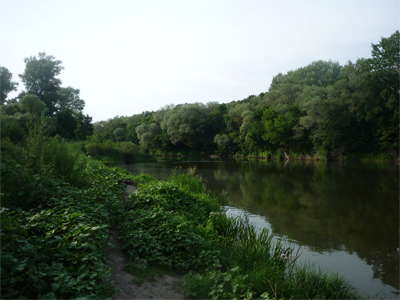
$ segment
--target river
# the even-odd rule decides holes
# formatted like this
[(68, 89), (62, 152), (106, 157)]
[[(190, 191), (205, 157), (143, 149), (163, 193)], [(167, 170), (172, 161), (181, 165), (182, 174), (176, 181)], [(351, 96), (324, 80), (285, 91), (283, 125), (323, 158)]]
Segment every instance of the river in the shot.
[(324, 271), (336, 272), (353, 285), (361, 295), (376, 298), (399, 298), (399, 175), (397, 166), (370, 166), (358, 164), (287, 162), (289, 163), (267, 162), (225, 162), (201, 161), (171, 162), (139, 163), (125, 167), (135, 173), (145, 173), (163, 179), (172, 174), (189, 171), (201, 177), (208, 190), (226, 201), (225, 208), (228, 214), (234, 216), (246, 214), (253, 225), (258, 228), (269, 228), (276, 238), (281, 238), (297, 246), (301, 253), (300, 263), (311, 264)]

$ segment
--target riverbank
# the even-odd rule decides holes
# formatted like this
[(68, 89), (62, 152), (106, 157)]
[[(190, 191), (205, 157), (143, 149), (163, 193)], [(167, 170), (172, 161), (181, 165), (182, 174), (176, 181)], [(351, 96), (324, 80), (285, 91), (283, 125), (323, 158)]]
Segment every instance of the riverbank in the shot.
[(273, 243), (271, 234), (265, 230), (258, 234), (244, 219), (228, 219), (221, 210), (218, 201), (204, 191), (203, 185), (194, 177), (187, 175), (177, 175), (166, 181), (160, 181), (148, 176), (137, 176), (134, 180), (138, 187), (137, 191), (130, 196), (124, 207), (125, 212), (119, 224), (121, 235), (125, 250), (129, 258), (130, 270), (135, 274), (166, 272), (186, 273), (184, 280), (185, 296), (191, 298), (201, 298), (222, 299), (238, 297), (247, 299), (260, 298), (264, 299), (275, 298), (353, 298), (355, 294), (347, 284), (336, 276), (321, 273), (311, 269), (295, 265), (296, 256), (294, 249), (288, 248), (281, 243)]
[[(2, 284), (7, 282), (2, 291), (3, 298), (22, 296), (33, 298), (47, 296), (62, 298), (89, 296), (100, 298), (111, 293), (112, 287), (107, 286), (110, 270), (103, 250), (110, 234), (109, 227), (116, 222), (121, 234), (122, 246), (129, 259), (129, 271), (136, 275), (144, 272), (150, 276), (167, 272), (183, 272), (187, 274), (185, 278), (185, 293), (187, 297), (214, 298), (245, 297), (249, 299), (256, 297), (278, 297), (311, 298), (323, 295), (329, 298), (347, 298), (354, 295), (345, 283), (334, 276), (319, 274), (314, 271), (294, 268), (289, 261), (283, 258), (287, 250), (280, 245), (271, 245), (268, 232), (258, 236), (251, 227), (239, 220), (229, 220), (219, 212), (217, 202), (199, 190), (202, 186), (192, 177), (182, 176), (163, 183), (146, 176), (135, 177), (134, 181), (139, 187), (137, 193), (131, 195), (128, 202), (121, 201), (122, 180), (131, 180), (123, 172), (97, 165), (93, 170), (95, 174), (102, 174), (102, 180), (96, 183), (114, 191), (115, 195), (111, 197), (110, 190), (101, 192), (96, 188), (97, 198), (70, 198), (72, 194), (63, 192), (64, 196), (52, 209), (26, 212), (22, 218), (13, 210), (2, 210), (2, 225), (12, 223), (19, 226), (4, 226), (3, 238), (3, 258), (14, 258), (4, 264), (6, 277)], [(13, 253), (17, 243), (25, 242), (26, 247), (19, 247), (18, 253)], [(40, 270), (42, 277), (34, 278), (35, 270)], [(32, 257), (27, 255), (28, 248), (36, 254)], [(100, 196), (103, 192), (106, 196), (102, 202)], [(19, 262), (12, 266), (12, 261)], [(69, 202), (63, 202), (70, 197)], [(20, 289), (22, 283), (25, 289)]]
[(324, 152), (310, 153), (300, 153), (280, 151), (268, 151), (253, 153), (242, 153), (238, 152), (230, 155), (220, 155), (216, 153), (209, 153), (192, 151), (182, 152), (157, 152), (138, 155), (135, 162), (173, 160), (177, 161), (194, 160), (218, 160), (253, 161), (282, 161), (286, 162), (293, 161), (316, 162), (356, 162), (368, 164), (399, 164), (400, 160), (397, 153), (348, 153), (346, 154), (337, 152), (333, 153)]
[[(260, 235), (244, 220), (227, 218), (215, 198), (205, 192), (203, 185), (197, 178), (186, 175), (177, 175), (164, 182), (146, 175), (134, 176), (121, 169), (107, 167), (102, 163), (84, 156), (59, 139), (46, 137), (38, 132), (28, 137), (25, 146), (2, 142), (2, 179), (1, 242), (1, 275), (2, 299), (24, 298), (69, 298), (84, 297), (100, 299), (111, 297), (116, 286), (110, 285), (112, 273), (107, 255), (108, 243), (114, 228), (118, 231), (122, 249), (127, 257), (127, 270), (137, 278), (141, 275), (145, 282), (154, 276), (171, 272), (184, 275), (184, 286), (185, 297), (218, 299), (239, 297), (248, 299), (259, 298), (352, 298), (356, 295), (345, 282), (334, 275), (323, 274), (294, 264), (293, 250), (280, 243), (273, 243), (270, 233), (264, 230)], [(125, 199), (124, 194), (127, 183), (137, 186), (137, 191)]]

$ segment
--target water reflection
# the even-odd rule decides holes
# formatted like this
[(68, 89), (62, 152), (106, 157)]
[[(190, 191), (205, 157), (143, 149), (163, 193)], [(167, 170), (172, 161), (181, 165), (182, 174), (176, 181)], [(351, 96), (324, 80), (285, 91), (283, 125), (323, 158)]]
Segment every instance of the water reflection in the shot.
[(189, 163), (171, 163), (135, 165), (135, 169), (163, 177), (169, 175), (174, 168), (196, 167), (196, 173), (201, 176), (209, 190), (226, 198), (229, 205), (246, 210), (272, 231), (277, 235), (284, 236), (302, 246), (303, 258), (317, 264), (322, 268), (339, 272), (362, 291), (372, 296), (394, 297), (393, 292), (399, 291), (399, 226), (398, 173), (395, 167), (380, 168), (355, 165), (323, 164), (307, 164), (291, 163), (287, 164), (265, 163), (210, 163), (193, 162)]

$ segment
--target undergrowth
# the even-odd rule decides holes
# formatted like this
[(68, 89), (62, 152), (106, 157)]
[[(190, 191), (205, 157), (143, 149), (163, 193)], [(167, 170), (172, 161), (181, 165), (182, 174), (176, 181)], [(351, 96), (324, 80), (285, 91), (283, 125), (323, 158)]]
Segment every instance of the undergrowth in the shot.
[[(256, 232), (246, 219), (229, 219), (223, 212), (217, 199), (206, 193), (200, 179), (187, 175), (177, 175), (166, 181), (160, 181), (148, 175), (133, 176), (122, 169), (106, 167), (103, 163), (90, 159), (60, 139), (47, 137), (36, 129), (31, 131), (27, 138), (19, 143), (4, 139), (1, 144), (2, 157), (1, 172), (2, 207), (0, 211), (1, 233), (1, 299), (28, 298), (106, 298), (112, 295), (110, 283), (110, 269), (105, 254), (111, 225), (117, 227), (129, 260), (128, 269), (140, 278), (159, 272), (185, 272), (184, 289), (186, 298), (217, 299), (266, 299), (289, 298), (297, 299), (326, 298), (353, 298), (357, 296), (341, 278), (296, 265), (296, 251), (273, 239), (269, 231)], [(126, 183), (136, 185), (137, 190), (126, 198), (124, 193)]]
[(36, 129), (31, 131), (27, 138), (19, 143), (2, 140), (1, 146), (2, 162), (0, 170), (1, 176), (2, 207), (0, 212), (1, 238), (1, 299), (30, 298), (55, 298), (64, 299), (80, 297), (102, 298), (111, 296), (112, 290), (109, 283), (110, 271), (106, 258), (105, 251), (109, 237), (109, 228), (116, 218), (125, 187), (121, 182), (130, 176), (119, 170), (108, 168), (101, 163), (88, 159), (81, 153), (75, 151), (59, 138), (47, 137)]
[(139, 187), (124, 204), (124, 214), (119, 225), (126, 252), (129, 257), (129, 269), (137, 276), (148, 273), (153, 275), (159, 272), (171, 271), (186, 272), (184, 283), (185, 296), (189, 298), (204, 299), (277, 299), (283, 298), (308, 299), (354, 298), (356, 296), (352, 289), (339, 277), (318, 272), (309, 267), (296, 265), (298, 252), (279, 240), (274, 240), (266, 229), (259, 232), (244, 219), (239, 218), (235, 219), (228, 218), (220, 208), (217, 200), (206, 193), (199, 179), (193, 176), (180, 174), (173, 177), (166, 181), (159, 181), (147, 175), (138, 175), (132, 179)]

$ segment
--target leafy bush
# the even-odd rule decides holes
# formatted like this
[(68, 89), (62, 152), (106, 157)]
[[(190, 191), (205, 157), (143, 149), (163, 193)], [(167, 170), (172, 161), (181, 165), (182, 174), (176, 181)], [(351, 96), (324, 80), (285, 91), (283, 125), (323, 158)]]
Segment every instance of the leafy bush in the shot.
[(220, 208), (214, 199), (204, 194), (196, 194), (184, 189), (174, 181), (168, 182), (159, 181), (145, 176), (134, 177), (134, 181), (140, 181), (144, 182), (135, 193), (131, 194), (125, 205), (124, 221), (121, 226), (121, 233), (126, 245), (126, 250), (132, 260), (132, 264), (153, 265), (158, 265), (177, 270), (202, 269), (217, 262), (217, 254), (215, 250), (214, 239), (209, 237), (211, 233), (207, 231), (205, 227), (209, 213)]
[(109, 275), (109, 268), (106, 264), (102, 250), (108, 238), (106, 225), (98, 225), (92, 221), (83, 213), (68, 209), (48, 209), (32, 214), (3, 210), (1, 218), (2, 231), (1, 235), (2, 245), (1, 268), (2, 282), (2, 298), (13, 298), (20, 296), (35, 298), (51, 293), (61, 298), (68, 298), (81, 295), (96, 295), (99, 291), (99, 283)]
[[(1, 277), (2, 299), (19, 297), (36, 298), (40, 297), (61, 298), (69, 298), (89, 296), (95, 298), (101, 297), (110, 291), (107, 285), (109, 279), (110, 271), (106, 262), (104, 250), (109, 236), (108, 229), (110, 225), (116, 218), (120, 218), (121, 203), (124, 191), (121, 181), (130, 176), (116, 169), (108, 168), (99, 162), (88, 161), (82, 173), (87, 179), (87, 186), (83, 187), (74, 186), (60, 179), (54, 179), (49, 172), (47, 176), (47, 181), (52, 182), (52, 187), (42, 186), (39, 192), (44, 205), (28, 210), (17, 208), (20, 203), (24, 209), (27, 205), (20, 200), (13, 203), (13, 209), (4, 208), (1, 212)], [(26, 175), (21, 182), (24, 188), (31, 188), (34, 192), (36, 187), (27, 185), (23, 180), (33, 178)], [(27, 166), (21, 166), (21, 170), (25, 170)], [(44, 202), (43, 194), (48, 195)], [(14, 173), (17, 177), (19, 169)], [(13, 199), (19, 199), (17, 194)], [(41, 178), (46, 179), (43, 173)]]
[(88, 185), (87, 177), (85, 173), (87, 161), (86, 157), (80, 152), (72, 148), (62, 140), (58, 138), (46, 136), (44, 126), (37, 126), (31, 129), (23, 144), (15, 144), (7, 140), (3, 140), (1, 144), (1, 149), (2, 163), (0, 167), (1, 181), (1, 189), (4, 194), (2, 201), (2, 205), (6, 207), (35, 208), (41, 206), (46, 208), (48, 199), (56, 192), (57, 188), (61, 183), (65, 182), (75, 186), (83, 187)]
[(152, 182), (146, 185), (141, 186), (136, 193), (130, 195), (129, 209), (144, 209), (154, 207), (161, 207), (167, 211), (172, 211), (183, 215), (197, 224), (203, 224), (207, 221), (209, 213), (213, 211), (219, 210), (219, 206), (215, 199), (205, 194), (196, 194), (182, 188), (181, 186), (174, 182)]
[(216, 262), (216, 254), (211, 241), (206, 238), (205, 233), (202, 229), (182, 215), (172, 211), (168, 211), (160, 207), (152, 207), (152, 208), (129, 210), (126, 214), (126, 218), (124, 224), (121, 229), (122, 237), (125, 242), (124, 246), (132, 261), (144, 261), (148, 264), (153, 264), (168, 267), (175, 270), (201, 269)]
[(126, 163), (131, 163), (142, 159), (144, 155), (140, 150), (139, 146), (134, 144), (131, 142), (121, 142), (103, 141), (105, 142), (90, 141), (85, 144), (85, 149), (88, 154), (96, 158), (109, 158), (115, 161), (122, 161)]
[(47, 137), (45, 134), (45, 129), (40, 126), (33, 128), (29, 133), (26, 143), (28, 166), (37, 173), (40, 173), (49, 175), (49, 172), (52, 176), (61, 178), (65, 181), (75, 185), (81, 186), (86, 185), (86, 178), (82, 171), (85, 169), (86, 159), (82, 153), (72, 146), (64, 142), (61, 138), (55, 137)]
[(199, 194), (201, 193), (205, 193), (204, 185), (202, 184), (201, 179), (201, 178), (191, 175), (185, 174), (177, 174), (170, 178), (170, 180), (178, 185), (183, 189), (191, 193), (195, 193)]
[(137, 186), (152, 182), (157, 181), (157, 179), (152, 176), (145, 174), (141, 174), (139, 175), (133, 176), (133, 183)]
[(197, 274), (191, 273), (185, 277), (185, 290), (187, 291), (186, 296), (190, 298), (201, 299), (238, 299), (249, 298), (251, 294), (248, 285), (247, 275), (244, 275), (241, 271), (239, 267), (235, 267), (225, 272), (219, 270), (215, 270), (201, 274)]

